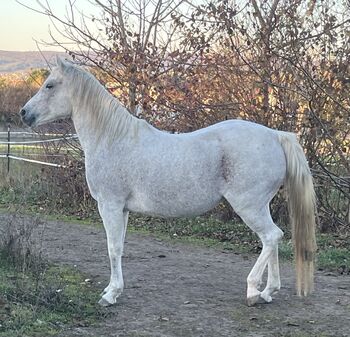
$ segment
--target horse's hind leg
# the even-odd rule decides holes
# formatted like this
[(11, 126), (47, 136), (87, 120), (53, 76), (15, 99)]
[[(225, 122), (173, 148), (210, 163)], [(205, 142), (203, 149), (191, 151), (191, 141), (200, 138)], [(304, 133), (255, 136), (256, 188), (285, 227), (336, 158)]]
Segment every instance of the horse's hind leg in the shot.
[(273, 300), (272, 299), (271, 295), (279, 290), (281, 285), (280, 280), (279, 270), (278, 253), (278, 246), (276, 246), (276, 247), (272, 252), (270, 258), (268, 262), (268, 277), (266, 286), (264, 290), (262, 291), (260, 296), (267, 302), (271, 302)]
[[(228, 196), (225, 198), (229, 201), (233, 208), (242, 219), (259, 237), (263, 245), (261, 253), (247, 278), (247, 301), (248, 305), (253, 305), (262, 297), (265, 301), (270, 302), (271, 300), (271, 294), (279, 289), (280, 285), (278, 259), (278, 243), (284, 234), (273, 222), (270, 215), (268, 203), (265, 207), (256, 207), (256, 205), (245, 205), (243, 208), (241, 202)], [(269, 263), (267, 285), (264, 291), (260, 292), (258, 288), (262, 282), (262, 278), (265, 268)]]
[[(273, 223), (267, 205), (259, 217), (259, 212), (256, 216), (250, 217), (244, 214), (239, 214), (251, 229), (257, 233), (263, 245), (262, 252), (248, 276), (247, 281), (247, 301), (248, 305), (253, 305), (258, 301), (259, 297), (263, 298), (267, 303), (272, 301), (271, 295), (280, 288), (279, 268), (278, 261), (278, 243), (284, 233)], [(267, 264), (268, 264), (268, 279), (266, 287), (261, 294), (257, 287), (262, 283), (262, 277)]]

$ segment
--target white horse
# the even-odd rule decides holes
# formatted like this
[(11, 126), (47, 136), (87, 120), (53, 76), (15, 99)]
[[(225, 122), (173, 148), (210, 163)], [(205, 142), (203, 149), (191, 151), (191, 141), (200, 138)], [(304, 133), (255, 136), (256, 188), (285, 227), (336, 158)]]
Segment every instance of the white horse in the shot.
[[(133, 117), (121, 103), (109, 93), (90, 73), (64, 60), (58, 59), (57, 65), (35, 96), (28, 101), (20, 112), (24, 123), (30, 126), (36, 126), (62, 118), (71, 117), (73, 121), (85, 154), (86, 177), (92, 196), (98, 201), (98, 208), (106, 230), (111, 270), (110, 283), (105, 289), (99, 304), (104, 305), (114, 304), (123, 290), (121, 259), (129, 211), (165, 217), (175, 217), (199, 215), (213, 208), (223, 197), (229, 202), (234, 210), (253, 231), (257, 233), (263, 244), (263, 249), (247, 279), (247, 305), (254, 305), (260, 298), (271, 303), (271, 295), (280, 289), (280, 281), (278, 259), (278, 243), (284, 234), (274, 223), (270, 216), (269, 203), (283, 183), (288, 191), (289, 209), (295, 246), (297, 281), (297, 295), (306, 295), (313, 290), (313, 264), (315, 249), (315, 198), (312, 178), (304, 153), (294, 134), (274, 130), (250, 122), (238, 120), (225, 121), (197, 131), (185, 134), (171, 134), (158, 130), (142, 120)], [(259, 290), (266, 265), (269, 269), (265, 290)]]

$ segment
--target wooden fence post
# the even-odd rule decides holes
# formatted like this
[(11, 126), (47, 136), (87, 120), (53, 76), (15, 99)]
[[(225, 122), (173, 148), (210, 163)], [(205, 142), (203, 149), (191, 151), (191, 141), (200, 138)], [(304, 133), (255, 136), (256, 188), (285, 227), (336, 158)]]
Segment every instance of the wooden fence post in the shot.
[(10, 139), (11, 141), (10, 132), (10, 124), (8, 124), (7, 132), (8, 130), (7, 139), (8, 143), (7, 150), (7, 174), (9, 174), (10, 168)]

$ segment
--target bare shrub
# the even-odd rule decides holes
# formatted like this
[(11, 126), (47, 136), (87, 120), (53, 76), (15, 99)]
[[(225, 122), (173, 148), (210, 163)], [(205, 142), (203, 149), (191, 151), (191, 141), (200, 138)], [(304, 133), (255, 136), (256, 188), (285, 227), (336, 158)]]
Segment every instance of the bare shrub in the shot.
[(65, 166), (64, 168), (52, 168), (44, 167), (42, 170), (42, 180), (46, 182), (46, 186), (43, 186), (46, 194), (44, 197), (47, 200), (43, 200), (49, 208), (51, 212), (60, 213), (64, 212), (65, 215), (73, 214), (76, 216), (83, 218), (96, 216), (96, 211), (95, 202), (91, 196), (86, 182), (84, 165), (82, 160), (73, 159), (72, 157), (68, 156), (61, 158), (61, 164)]
[(45, 262), (42, 255), (42, 247), (43, 223), (38, 217), (28, 217), (17, 213), (4, 216), (2, 225), (0, 228), (0, 251), (3, 257), (9, 261), (16, 270), (22, 273), (32, 272), (34, 273), (41, 272), (45, 267)]

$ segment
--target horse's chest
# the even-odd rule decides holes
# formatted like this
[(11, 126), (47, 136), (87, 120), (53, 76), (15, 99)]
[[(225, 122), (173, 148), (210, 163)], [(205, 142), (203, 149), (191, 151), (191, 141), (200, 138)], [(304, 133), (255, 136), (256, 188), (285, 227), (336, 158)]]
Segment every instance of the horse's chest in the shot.
[(86, 166), (86, 178), (89, 188), (91, 195), (97, 200), (104, 198), (117, 197), (120, 199), (126, 198), (129, 192), (129, 180), (128, 173), (123, 169), (115, 166), (99, 165), (104, 163), (102, 162), (97, 165)]

